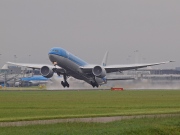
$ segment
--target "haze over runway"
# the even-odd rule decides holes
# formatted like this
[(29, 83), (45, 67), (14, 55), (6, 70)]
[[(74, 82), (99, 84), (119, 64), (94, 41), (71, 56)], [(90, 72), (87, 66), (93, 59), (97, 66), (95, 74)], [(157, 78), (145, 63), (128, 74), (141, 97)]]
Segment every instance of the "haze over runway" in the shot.
[(179, 37), (180, 33), (180, 15), (180, 0), (148, 0), (150, 1), (138, 0), (135, 1), (131, 0), (71, 0), (33, 0), (29, 1), (19, 0), (0, 0), (0, 67), (7, 61), (29, 63), (50, 63), (48, 56), (48, 51), (53, 47), (62, 47), (90, 63), (100, 64), (104, 54), (107, 50), (109, 51), (108, 64), (118, 64), (140, 63), (159, 62), (169, 60), (174, 60), (177, 62), (157, 67), (170, 68), (180, 67), (180, 41)]

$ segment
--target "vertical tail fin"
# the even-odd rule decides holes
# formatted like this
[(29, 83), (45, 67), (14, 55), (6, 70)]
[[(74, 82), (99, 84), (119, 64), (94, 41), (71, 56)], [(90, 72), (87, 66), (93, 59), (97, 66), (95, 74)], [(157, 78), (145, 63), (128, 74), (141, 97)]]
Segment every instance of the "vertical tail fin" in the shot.
[(101, 64), (102, 66), (106, 66), (107, 62), (108, 55), (108, 51), (107, 51), (104, 56), (103, 60)]

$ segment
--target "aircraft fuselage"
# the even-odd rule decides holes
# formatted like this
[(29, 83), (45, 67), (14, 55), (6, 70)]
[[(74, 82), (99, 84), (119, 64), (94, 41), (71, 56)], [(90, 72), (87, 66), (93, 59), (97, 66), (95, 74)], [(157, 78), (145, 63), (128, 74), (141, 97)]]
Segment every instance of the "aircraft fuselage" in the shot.
[[(87, 83), (92, 84), (92, 82), (95, 83), (95, 81), (94, 77), (88, 75), (83, 72), (80, 67), (83, 66), (85, 66), (89, 64), (87, 63), (76, 56), (73, 55), (65, 50), (58, 48), (53, 48), (49, 53), (49, 58), (52, 63), (56, 63), (57, 65), (58, 66), (66, 70), (67, 76), (69, 75), (77, 79), (86, 81)], [(102, 78), (96, 78), (97, 81), (98, 79), (98, 84), (105, 83), (105, 80)]]

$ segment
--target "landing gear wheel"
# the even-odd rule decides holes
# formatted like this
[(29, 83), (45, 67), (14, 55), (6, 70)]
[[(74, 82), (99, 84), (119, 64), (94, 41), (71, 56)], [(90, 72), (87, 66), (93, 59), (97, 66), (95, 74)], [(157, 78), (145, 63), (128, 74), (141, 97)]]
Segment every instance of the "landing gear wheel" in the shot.
[(98, 88), (100, 86), (96, 83), (98, 82), (91, 82), (91, 84), (93, 88), (96, 87)]
[(68, 88), (69, 88), (69, 85), (67, 81), (65, 83)]
[(69, 88), (69, 85), (67, 81), (66, 82), (62, 81), (61, 82), (61, 83), (64, 88), (67, 87)]
[(65, 81), (61, 81), (61, 83), (64, 88), (67, 87), (69, 88), (70, 85), (69, 84), (67, 81), (67, 76), (64, 72), (63, 76), (64, 80)]
[(61, 80), (61, 85), (65, 88), (66, 87), (64, 82), (62, 81)]

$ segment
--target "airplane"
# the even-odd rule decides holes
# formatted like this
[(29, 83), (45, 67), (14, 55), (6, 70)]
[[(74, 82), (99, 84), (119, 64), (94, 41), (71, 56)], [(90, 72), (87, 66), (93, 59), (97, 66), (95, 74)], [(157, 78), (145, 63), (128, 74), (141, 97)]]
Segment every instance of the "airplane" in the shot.
[(24, 77), (20, 78), (20, 81), (16, 82), (15, 85), (17, 87), (21, 85), (21, 86), (24, 85), (33, 86), (37, 86), (41, 84), (45, 84), (50, 80), (48, 78), (38, 75), (30, 77)]
[(67, 83), (67, 78), (71, 76), (77, 79), (82, 80), (83, 80), (94, 87), (98, 87), (101, 85), (105, 84), (110, 80), (123, 80), (122, 78), (118, 79), (119, 78), (112, 79), (114, 78), (107, 78), (107, 74), (109, 73), (116, 72), (120, 72), (128, 70), (143, 68), (145, 67), (152, 66), (169, 63), (175, 61), (169, 61), (156, 63), (140, 64), (117, 65), (105, 65), (107, 64), (107, 60), (108, 52), (106, 52), (104, 57), (102, 63), (97, 65), (89, 64), (83, 60), (64, 49), (59, 47), (55, 47), (50, 50), (48, 54), (49, 58), (53, 65), (32, 64), (20, 63), (7, 62), (7, 63), (19, 66), (23, 66), (28, 68), (39, 69), (40, 69), (40, 71), (41, 75), (47, 78), (51, 78), (55, 72), (58, 76), (62, 75), (64, 81), (60, 81), (63, 87), (68, 87), (70, 86), (68, 82)]

